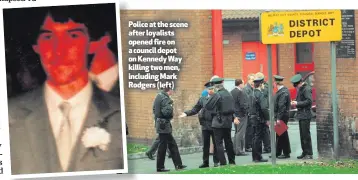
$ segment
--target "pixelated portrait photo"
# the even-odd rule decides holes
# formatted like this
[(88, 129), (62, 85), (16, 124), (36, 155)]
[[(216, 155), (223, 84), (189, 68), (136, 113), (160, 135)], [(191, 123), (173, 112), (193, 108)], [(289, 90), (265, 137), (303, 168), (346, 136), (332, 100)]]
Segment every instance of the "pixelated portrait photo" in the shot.
[(117, 37), (117, 21), (119, 6), (115, 3), (35, 7), (3, 9), (8, 103), (11, 162), (12, 175), (18, 175), (54, 173), (85, 172), (112, 170), (120, 172), (126, 172), (126, 145), (124, 144), (126, 136), (124, 119), (121, 118), (124, 110), (121, 106)]

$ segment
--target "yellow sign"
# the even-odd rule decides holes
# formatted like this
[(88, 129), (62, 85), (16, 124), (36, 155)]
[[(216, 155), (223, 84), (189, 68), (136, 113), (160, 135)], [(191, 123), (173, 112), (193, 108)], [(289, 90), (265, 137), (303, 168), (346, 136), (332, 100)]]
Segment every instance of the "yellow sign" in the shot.
[(296, 43), (323, 42), (337, 41), (341, 41), (342, 37), (342, 29), (341, 10), (319, 10), (317, 11), (297, 11), (275, 12), (265, 12), (261, 14), (260, 18), (260, 22), (261, 40), (263, 44), (273, 44)]

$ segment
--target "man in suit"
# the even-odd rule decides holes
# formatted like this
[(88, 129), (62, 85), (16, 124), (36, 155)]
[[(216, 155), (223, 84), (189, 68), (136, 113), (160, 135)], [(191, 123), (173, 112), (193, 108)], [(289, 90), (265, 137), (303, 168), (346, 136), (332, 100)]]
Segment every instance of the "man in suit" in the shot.
[(245, 136), (247, 124), (247, 106), (248, 108), (247, 97), (244, 91), (243, 90), (244, 84), (243, 80), (239, 79), (235, 79), (235, 86), (236, 86), (231, 92), (235, 102), (235, 109), (234, 118), (235, 116), (234, 123), (235, 127), (234, 146), (234, 151), (237, 156), (242, 156), (247, 155), (244, 151), (245, 140)]
[[(43, 21), (39, 33), (33, 46), (33, 50), (39, 55), (42, 66), (47, 75), (44, 85), (25, 94), (9, 100), (10, 143), (11, 149), (12, 174), (23, 174), (69, 172), (97, 170), (124, 169), (122, 129), (120, 106), (120, 100), (116, 97), (111, 95), (92, 85), (89, 76), (89, 71), (87, 65), (87, 56), (95, 52), (94, 41), (88, 23), (83, 19), (69, 15), (69, 11), (81, 14), (89, 14), (96, 11), (97, 15), (114, 9), (112, 4), (105, 5), (79, 6), (67, 6), (49, 7), (45, 9), (36, 9), (36, 13), (44, 12)], [(99, 135), (105, 141), (92, 144)], [(64, 21), (63, 16), (67, 13), (68, 17)]]
[(171, 121), (173, 117), (173, 100), (169, 97), (173, 94), (173, 90), (169, 88), (163, 88), (157, 95), (154, 101), (153, 106), (153, 111), (154, 117), (156, 121), (155, 126), (156, 124), (156, 131), (159, 135), (159, 142), (157, 162), (157, 172), (166, 172), (170, 170), (164, 167), (165, 163), (165, 153), (168, 148), (171, 154), (173, 162), (175, 166), (175, 169), (180, 170), (186, 168), (186, 166), (182, 164), (182, 162), (177, 144), (172, 134), (172, 128)]
[[(249, 121), (253, 118), (250, 118), (250, 114), (248, 114), (248, 119), (246, 131), (245, 136), (245, 152), (250, 152), (252, 151), (253, 133), (253, 126), (254, 122)], [(248, 96), (252, 95), (254, 84), (255, 74), (252, 74), (252, 73), (247, 76), (247, 83), (243, 90), (246, 94)]]

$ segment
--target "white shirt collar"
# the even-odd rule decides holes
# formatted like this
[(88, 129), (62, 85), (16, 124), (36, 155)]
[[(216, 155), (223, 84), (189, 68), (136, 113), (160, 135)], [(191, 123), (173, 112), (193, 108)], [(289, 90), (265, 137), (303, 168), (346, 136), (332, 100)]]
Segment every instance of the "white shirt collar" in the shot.
[(90, 81), (88, 81), (87, 85), (80, 91), (75, 95), (69, 99), (68, 100), (64, 100), (55, 90), (46, 83), (45, 84), (45, 97), (47, 106), (51, 112), (51, 110), (56, 110), (58, 109), (60, 104), (65, 101), (69, 103), (70, 103), (71, 107), (74, 108), (79, 105), (84, 104), (88, 104), (89, 100), (90, 101), (92, 93), (92, 85)]
[(278, 90), (282, 89), (284, 86), (283, 85), (279, 85), (278, 88)]

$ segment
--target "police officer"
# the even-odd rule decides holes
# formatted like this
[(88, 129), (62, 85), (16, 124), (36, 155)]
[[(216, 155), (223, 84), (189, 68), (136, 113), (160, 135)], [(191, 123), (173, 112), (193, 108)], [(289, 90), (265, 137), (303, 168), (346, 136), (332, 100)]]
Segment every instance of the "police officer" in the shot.
[[(264, 130), (265, 135), (264, 136), (263, 143), (264, 149), (263, 147), (264, 153), (270, 153), (271, 151), (271, 146), (270, 131), (268, 126), (265, 126), (265, 132)], [(256, 73), (255, 77), (259, 78), (263, 78), (263, 81), (261, 91), (263, 94), (265, 98), (268, 102), (269, 91), (268, 87), (269, 88), (268, 84), (264, 79), (265, 77), (263, 73), (259, 72), (257, 73)]]
[(302, 151), (303, 151), (301, 155), (296, 158), (301, 159), (312, 159), (313, 152), (312, 151), (312, 145), (310, 131), (310, 124), (312, 116), (311, 112), (312, 100), (312, 90), (310, 86), (304, 82), (302, 81), (302, 77), (299, 73), (291, 78), (291, 82), (296, 89), (297, 87), (297, 94), (296, 101), (292, 101), (291, 104), (296, 106), (297, 110), (296, 118), (297, 118), (299, 122), (299, 126), (301, 143)]
[(166, 172), (170, 170), (164, 167), (166, 151), (168, 147), (171, 154), (174, 165), (177, 170), (186, 168), (186, 166), (182, 164), (182, 161), (179, 152), (178, 147), (174, 138), (172, 135), (172, 128), (171, 121), (173, 117), (173, 100), (169, 97), (173, 94), (173, 90), (169, 88), (165, 88), (159, 92), (154, 101), (153, 107), (153, 111), (156, 122), (156, 130), (159, 135), (159, 145), (157, 155), (157, 172)]
[(214, 88), (213, 83), (209, 82), (205, 84), (208, 94), (205, 96), (201, 96), (194, 107), (190, 110), (188, 110), (181, 114), (179, 117), (180, 118), (188, 116), (192, 116), (198, 114), (199, 112), (199, 122), (201, 126), (202, 131), (203, 145), (203, 164), (198, 167), (201, 168), (205, 168), (209, 167), (210, 143), (211, 138), (213, 139), (214, 145), (214, 150), (213, 157), (214, 167), (218, 166), (219, 161), (216, 155), (216, 150), (214, 134), (213, 130), (211, 126), (212, 126), (213, 114), (216, 113), (205, 109), (204, 106), (210, 96), (214, 94)]
[(268, 102), (268, 101), (265, 97), (262, 91), (264, 87), (263, 86), (263, 80), (265, 80), (261, 77), (257, 77), (254, 81), (254, 88), (253, 93), (250, 97), (249, 95), (250, 110), (249, 108), (250, 117), (254, 123), (254, 137), (253, 142), (252, 157), (254, 162), (265, 162), (269, 161), (267, 159), (263, 159), (262, 154), (262, 144), (265, 133), (265, 129), (268, 124), (267, 120), (269, 119)]
[[(274, 77), (276, 85), (278, 89), (274, 97), (274, 116), (277, 121), (276, 123), (280, 123), (279, 119), (280, 120), (281, 120), (287, 125), (289, 118), (289, 113), (291, 102), (290, 97), (290, 93), (287, 87), (286, 88), (283, 84), (284, 77), (277, 75), (274, 76)], [(290, 158), (290, 154), (291, 152), (289, 138), (288, 133), (287, 131), (280, 135), (279, 137), (276, 133), (276, 140), (277, 138), (276, 145), (276, 154), (277, 158), (281, 159)]]
[(226, 165), (227, 163), (224, 152), (223, 141), (224, 141), (229, 163), (230, 164), (235, 164), (235, 157), (231, 135), (232, 124), (234, 117), (234, 100), (231, 94), (225, 89), (223, 85), (224, 79), (220, 78), (215, 78), (210, 82), (214, 83), (216, 93), (209, 98), (207, 103), (206, 103), (204, 108), (210, 111), (216, 112), (212, 122), (212, 127), (214, 132), (215, 142), (217, 150), (217, 156), (219, 160), (221, 166)]

